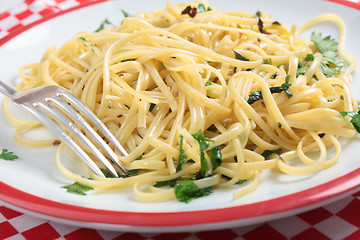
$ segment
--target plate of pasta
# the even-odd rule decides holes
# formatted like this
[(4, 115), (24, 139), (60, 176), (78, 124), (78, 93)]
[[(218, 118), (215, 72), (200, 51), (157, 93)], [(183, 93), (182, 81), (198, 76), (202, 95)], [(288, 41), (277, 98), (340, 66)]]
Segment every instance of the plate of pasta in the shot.
[(129, 153), (117, 156), (129, 172), (114, 178), (101, 163), (97, 164), (106, 177), (98, 177), (73, 155), (62, 142), (11, 103), (8, 99), (1, 96), (0, 183), (0, 199), (4, 204), (17, 210), (61, 222), (100, 229), (155, 232), (164, 231), (186, 231), (227, 228), (258, 223), (298, 213), (333, 201), (359, 190), (360, 182), (360, 163), (357, 152), (360, 146), (360, 113), (357, 99), (360, 87), (358, 64), (360, 57), (358, 21), (359, 10), (333, 2), (308, 0), (300, 2), (279, 0), (274, 1), (256, 0), (247, 4), (226, 0), (220, 2), (146, 1), (128, 2), (99, 0), (50, 16), (0, 39), (0, 79), (22, 91), (45, 85), (57, 85), (69, 90), (92, 110), (110, 130)]

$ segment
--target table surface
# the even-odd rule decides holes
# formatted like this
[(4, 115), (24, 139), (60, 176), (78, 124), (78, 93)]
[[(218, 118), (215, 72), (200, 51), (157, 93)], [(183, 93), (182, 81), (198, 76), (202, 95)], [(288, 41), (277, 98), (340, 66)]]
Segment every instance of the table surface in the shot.
[[(58, 223), (39, 218), (12, 210), (0, 204), (0, 239), (18, 240), (19, 239), (47, 239), (65, 239), (69, 240), (84, 239), (92, 240), (111, 239), (125, 239), (142, 240), (149, 239), (160, 240), (171, 239), (180, 240), (184, 239), (191, 240), (202, 239), (206, 240), (217, 239), (244, 239), (248, 240), (267, 239), (275, 240), (286, 239), (300, 240), (303, 239), (315, 239), (319, 240), (332, 239), (337, 239), (356, 240), (360, 239), (360, 192), (333, 203), (301, 214), (282, 219), (250, 226), (223, 230), (200, 232), (168, 233), (154, 233), (150, 234), (140, 233), (114, 232), (82, 228)], [(83, 4), (85, 2), (95, 0), (27, 0), (23, 1), (19, 0), (0, 0), (0, 38), (25, 25), (37, 20), (41, 17)], [(360, 9), (360, 0), (343, 0), (343, 4), (347, 1), (348, 5)], [(342, 0), (334, 0), (340, 3)], [(37, 18), (33, 17), (35, 14)]]

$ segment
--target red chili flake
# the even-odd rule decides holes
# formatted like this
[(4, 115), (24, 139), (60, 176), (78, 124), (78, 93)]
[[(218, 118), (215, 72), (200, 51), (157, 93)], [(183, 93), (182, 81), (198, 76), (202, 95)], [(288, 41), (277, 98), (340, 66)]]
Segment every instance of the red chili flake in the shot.
[(325, 136), (325, 133), (322, 133), (318, 134), (319, 137), (322, 138)]
[(196, 16), (197, 12), (197, 8), (195, 7), (192, 8), (190, 5), (186, 7), (181, 13), (182, 15), (187, 14), (191, 17), (194, 18)]
[(260, 32), (266, 34), (271, 34), (265, 30), (264, 30), (263, 26), (263, 22), (259, 16), (258, 21), (258, 27)]
[(117, 117), (119, 118), (123, 116), (123, 114), (119, 114)]
[(54, 146), (58, 145), (62, 142), (59, 140), (53, 140), (55, 141), (51, 144)]

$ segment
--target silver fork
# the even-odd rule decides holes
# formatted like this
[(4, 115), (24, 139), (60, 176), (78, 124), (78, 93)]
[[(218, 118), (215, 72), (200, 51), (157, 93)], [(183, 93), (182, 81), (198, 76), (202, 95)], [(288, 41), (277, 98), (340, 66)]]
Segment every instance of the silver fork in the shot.
[[(17, 105), (28, 111), (33, 117), (59, 137), (59, 139), (72, 149), (89, 168), (98, 176), (105, 177), (103, 172), (86, 152), (85, 148), (100, 160), (107, 170), (115, 177), (119, 176), (114, 166), (116, 166), (121, 170), (124, 175), (127, 172), (123, 164), (119, 160), (117, 155), (104, 140), (90, 125), (84, 118), (84, 117), (95, 126), (104, 136), (118, 150), (124, 155), (128, 154), (111, 132), (107, 128), (89, 108), (71, 93), (63, 88), (51, 85), (38, 87), (24, 92), (17, 91), (0, 80), (0, 91), (11, 99)], [(79, 140), (80, 144), (77, 144), (70, 135)], [(105, 153), (103, 155), (96, 145), (100, 147)], [(64, 127), (71, 134), (67, 134), (62, 127)], [(80, 129), (84, 130), (87, 134), (85, 135)], [(78, 124), (81, 128), (76, 127), (75, 124)]]

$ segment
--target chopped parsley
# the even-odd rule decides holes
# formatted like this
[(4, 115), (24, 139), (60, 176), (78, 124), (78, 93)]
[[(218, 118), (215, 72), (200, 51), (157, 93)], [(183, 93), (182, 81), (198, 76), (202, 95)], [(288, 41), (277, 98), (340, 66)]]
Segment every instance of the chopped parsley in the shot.
[(130, 59), (125, 59), (120, 62), (122, 62), (135, 61), (137, 59), (133, 58), (128, 58)]
[(84, 193), (90, 190), (93, 190), (93, 188), (89, 186), (76, 182), (75, 183), (61, 187), (67, 189), (67, 192), (80, 195), (86, 195), (88, 194)]
[(151, 103), (149, 108), (149, 112), (152, 112), (156, 105), (155, 103)]
[(19, 157), (12, 152), (9, 152), (8, 149), (2, 149), (2, 151), (0, 155), (0, 159), (6, 160), (8, 161), (12, 161), (19, 158)]
[(178, 183), (175, 184), (174, 189), (175, 195), (178, 200), (178, 201), (187, 203), (193, 199), (195, 199), (201, 197), (206, 196), (212, 193), (212, 188), (210, 187), (204, 188), (200, 188), (192, 181), (188, 179), (185, 179), (184, 182)]
[(106, 20), (102, 21), (100, 25), (94, 32), (98, 32), (104, 29), (109, 26), (111, 26), (115, 27), (108, 19), (104, 19)]
[(125, 18), (127, 17), (131, 17), (133, 16), (126, 11), (122, 9), (121, 10), (122, 13)]
[(157, 182), (152, 186), (160, 188), (161, 187), (167, 186), (171, 187), (175, 187), (176, 183), (176, 181), (179, 179), (175, 178), (177, 179), (173, 179), (164, 181), (159, 181)]
[(347, 116), (351, 117), (351, 122), (353, 126), (358, 133), (360, 133), (360, 110), (357, 112), (348, 112), (344, 111), (340, 112), (341, 116), (343, 117)]
[(201, 130), (200, 130), (196, 133), (191, 135), (198, 141), (200, 149), (200, 161), (201, 165), (200, 172), (203, 177), (205, 177), (207, 174), (208, 168), (209, 170), (207, 161), (205, 158), (205, 150), (207, 150), (209, 146), (209, 142), (213, 140), (211, 140), (205, 137)]
[(309, 68), (309, 62), (313, 61), (314, 59), (314, 55), (310, 53), (308, 54), (307, 54), (305, 58), (303, 63), (299, 64), (298, 67), (296, 74), (296, 78), (297, 77), (300, 75), (305, 75)]
[(280, 149), (276, 149), (278, 150), (266, 150), (261, 154), (265, 159), (269, 159), (269, 157), (273, 154), (277, 154), (281, 153), (282, 150)]
[(223, 159), (222, 161), (222, 156), (221, 151), (219, 146), (218, 146), (211, 148), (210, 153), (210, 160), (212, 164), (212, 168), (214, 168), (211, 170), (215, 170), (218, 167), (222, 165)]
[(237, 51), (233, 50), (233, 51), (235, 55), (235, 59), (243, 61), (248, 61), (250, 60), (239, 53)]
[(261, 90), (256, 90), (258, 91), (254, 91), (250, 93), (247, 103), (251, 105), (252, 104), (255, 102), (260, 100), (263, 99), (262, 92)]
[[(129, 177), (136, 176), (140, 170), (141, 169), (131, 169), (133, 170), (128, 170), (126, 174), (122, 174), (118, 173), (119, 178), (125, 178)], [(113, 176), (109, 170), (104, 168), (99, 169), (102, 171), (106, 178), (115, 178), (115, 176)], [(136, 159), (134, 160), (138, 160), (140, 159)]]
[[(200, 179), (206, 177), (209, 170), (208, 164), (205, 155), (205, 151), (209, 149), (209, 144), (212, 140), (205, 137), (201, 130), (197, 131), (199, 132), (191, 135), (199, 142), (200, 152), (200, 160), (201, 162), (200, 171), (193, 175), (187, 178), (183, 178), (181, 177), (174, 179), (163, 181), (156, 182), (153, 186), (156, 187), (173, 187), (175, 195), (178, 201), (187, 203), (193, 199), (208, 195), (213, 192), (211, 187), (203, 188), (199, 188), (193, 180)], [(212, 165), (212, 170), (214, 170), (220, 166), (223, 162), (222, 157), (221, 150), (219, 146), (215, 146), (209, 150), (209, 155), (210, 161)], [(180, 135), (179, 153), (179, 157), (176, 169), (177, 172), (181, 170), (183, 164), (187, 162), (195, 162), (191, 159), (187, 160), (187, 156), (184, 152), (183, 147), (184, 136)]]
[(246, 182), (246, 180), (245, 179), (241, 179), (239, 180), (234, 184), (242, 184)]
[(309, 67), (310, 66), (303, 65), (305, 66), (299, 65), (298, 70), (297, 68), (296, 76), (298, 77), (300, 75), (306, 75), (304, 74), (308, 71)]
[(205, 6), (203, 3), (199, 3), (197, 9), (197, 13), (202, 13), (207, 12), (212, 10), (212, 9), (209, 5), (206, 9)]
[(308, 54), (307, 55), (304, 60), (307, 61), (313, 61), (314, 59), (314, 55), (310, 53)]
[(212, 83), (211, 81), (206, 81), (205, 84), (205, 86), (209, 86), (213, 84)]
[(181, 170), (182, 166), (186, 161), (187, 160), (187, 156), (188, 155), (184, 154), (183, 145), (183, 137), (184, 136), (180, 135), (180, 139), (179, 154), (179, 158), (178, 163), (176, 169), (177, 172)]
[(275, 21), (271, 24), (276, 25), (281, 25), (281, 23), (277, 21)]
[(271, 58), (267, 58), (269, 59), (264, 59), (263, 62), (263, 64), (267, 64), (272, 65), (272, 61)]
[[(291, 85), (289, 82), (289, 77), (288, 75), (285, 79), (285, 83), (284, 83), (280, 86), (274, 86), (269, 88), (271, 93), (280, 93), (284, 91), (288, 98), (292, 97), (292, 93), (289, 91), (288, 90)], [(248, 104), (252, 104), (257, 101), (263, 99), (262, 92), (261, 90), (257, 90), (250, 93), (248, 100)]]
[(85, 47), (95, 47), (98, 45), (94, 44), (91, 44), (87, 39), (83, 37), (79, 37), (77, 40), (82, 43)]
[(323, 56), (320, 68), (323, 73), (327, 76), (331, 76), (340, 74), (340, 70), (341, 71), (345, 70), (348, 66), (349, 64), (348, 62), (344, 60), (339, 58), (338, 49), (337, 50), (338, 43), (333, 39), (329, 36), (323, 38), (321, 33), (317, 33), (313, 32), (311, 36), (311, 41), (314, 42), (322, 56)]

